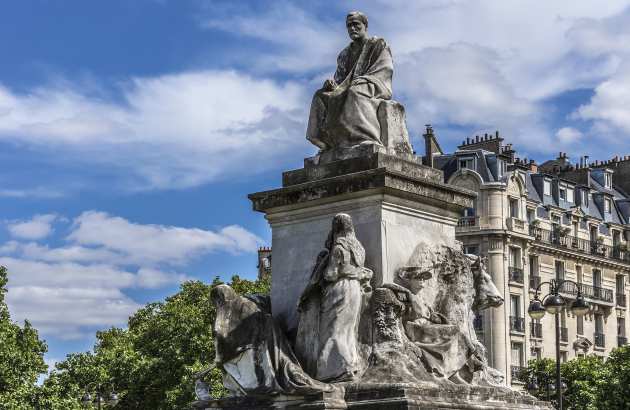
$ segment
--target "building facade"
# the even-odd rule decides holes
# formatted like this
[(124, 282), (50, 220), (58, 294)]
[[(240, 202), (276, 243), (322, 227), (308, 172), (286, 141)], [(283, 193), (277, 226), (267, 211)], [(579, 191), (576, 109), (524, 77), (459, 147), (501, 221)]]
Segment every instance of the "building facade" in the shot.
[(476, 319), (476, 330), (487, 349), (490, 363), (505, 374), (508, 383), (516, 384), (515, 375), (534, 357), (555, 357), (555, 334), (554, 317), (548, 314), (538, 322), (527, 316), (527, 308), (539, 286), (541, 298), (549, 292), (548, 280), (570, 279), (579, 285), (565, 283), (560, 294), (570, 303), (579, 290), (590, 304), (590, 312), (583, 317), (576, 317), (567, 309), (560, 313), (561, 339), (561, 360), (565, 361), (578, 356), (592, 354), (604, 357), (614, 348), (627, 342), (628, 326), (627, 311), (627, 278), (630, 271), (630, 254), (628, 250), (630, 207), (630, 198), (616, 182), (615, 172), (621, 167), (603, 163), (591, 164), (583, 157), (578, 164), (571, 165), (563, 152), (554, 160), (538, 165), (531, 161), (518, 159), (510, 144), (506, 145), (498, 134), (466, 139), (453, 154), (442, 153), (429, 127), (425, 136), (426, 144), (425, 163), (444, 170), (445, 182), (475, 191), (478, 195), (474, 207), (466, 210), (457, 227), (457, 237), (463, 244), (465, 252), (482, 255), (487, 260), (486, 265), (505, 300), (503, 307), (486, 311)]

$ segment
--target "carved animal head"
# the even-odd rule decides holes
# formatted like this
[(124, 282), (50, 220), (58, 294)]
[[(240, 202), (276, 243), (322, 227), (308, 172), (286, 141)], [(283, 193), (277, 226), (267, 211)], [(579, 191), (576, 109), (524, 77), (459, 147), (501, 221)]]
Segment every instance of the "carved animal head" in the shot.
[(474, 311), (478, 311), (486, 309), (490, 307), (497, 307), (503, 304), (504, 300), (499, 291), (493, 282), (491, 277), (486, 270), (485, 265), (479, 256), (468, 255), (472, 261), (471, 268), (474, 279), (475, 296), (472, 308)]

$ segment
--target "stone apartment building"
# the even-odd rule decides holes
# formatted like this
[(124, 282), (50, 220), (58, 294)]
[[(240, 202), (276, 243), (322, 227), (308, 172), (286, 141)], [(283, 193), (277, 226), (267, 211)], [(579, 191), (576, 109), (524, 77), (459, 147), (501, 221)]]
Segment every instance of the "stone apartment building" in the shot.
[[(456, 229), (458, 239), (463, 243), (465, 251), (486, 257), (488, 270), (505, 299), (503, 308), (489, 309), (476, 319), (476, 329), (487, 350), (492, 365), (506, 374), (509, 384), (529, 359), (537, 357), (555, 357), (555, 336), (554, 317), (548, 314), (538, 322), (527, 316), (527, 308), (536, 288), (540, 283), (559, 278), (574, 280), (592, 308), (585, 317), (576, 317), (568, 310), (561, 312), (561, 360), (565, 361), (577, 356), (592, 354), (604, 357), (614, 348), (627, 342), (627, 277), (630, 272), (630, 253), (627, 248), (630, 237), (630, 197), (624, 191), (630, 189), (630, 157), (603, 162), (589, 163), (588, 158), (581, 158), (578, 164), (571, 164), (563, 152), (555, 159), (538, 165), (533, 161), (519, 160), (510, 144), (505, 145), (499, 134), (468, 138), (451, 154), (442, 153), (432, 129), (428, 127), (425, 136), (425, 164), (444, 170), (445, 182), (476, 191), (478, 195), (474, 208), (466, 210)], [(560, 290), (568, 302), (577, 295), (577, 287), (568, 283)], [(548, 285), (542, 285), (541, 297), (549, 292)]]

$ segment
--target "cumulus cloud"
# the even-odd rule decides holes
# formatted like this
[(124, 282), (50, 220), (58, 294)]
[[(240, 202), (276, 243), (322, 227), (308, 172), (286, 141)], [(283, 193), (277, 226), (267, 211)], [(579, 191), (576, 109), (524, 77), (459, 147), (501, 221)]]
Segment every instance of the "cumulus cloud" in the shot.
[[(29, 319), (44, 334), (68, 339), (83, 337), (94, 328), (125, 324), (127, 319), (139, 306), (126, 292), (135, 289), (158, 289), (177, 284), (187, 279), (186, 275), (175, 270), (188, 264), (198, 257), (211, 252), (243, 253), (255, 251), (262, 240), (241, 226), (231, 225), (213, 231), (200, 229), (134, 223), (123, 218), (96, 211), (87, 211), (68, 222), (70, 231), (63, 246), (52, 246), (31, 241), (10, 240), (0, 246), (0, 265), (8, 267), (10, 277), (7, 301), (15, 320)], [(21, 239), (33, 239), (22, 235)], [(66, 219), (55, 217), (61, 221)]]
[(74, 227), (67, 239), (77, 244), (100, 247), (126, 257), (128, 261), (134, 261), (138, 263), (153, 263), (167, 262), (173, 264), (181, 264), (200, 254), (220, 250), (232, 253), (255, 251), (262, 240), (240, 226), (227, 226), (216, 232), (193, 228), (186, 228), (158, 225), (145, 225), (133, 223), (123, 218), (112, 216), (102, 212), (90, 211), (82, 214), (74, 220)]
[(18, 238), (35, 240), (44, 238), (51, 234), (53, 230), (52, 225), (56, 218), (56, 215), (50, 214), (45, 215), (36, 215), (31, 219), (27, 221), (23, 221), (11, 222), (7, 224), (7, 229), (12, 236)]
[(556, 136), (561, 143), (565, 144), (569, 144), (577, 142), (583, 137), (582, 132), (574, 128), (568, 127), (563, 127), (556, 132)]
[(258, 161), (252, 162), (247, 172), (254, 173), (286, 162), (287, 153), (306, 146), (303, 137), (304, 97), (301, 86), (290, 82), (279, 82), (230, 71), (199, 71), (145, 78), (135, 78), (119, 86), (124, 104), (119, 104), (82, 93), (78, 84), (65, 83), (36, 89), (28, 94), (20, 94), (0, 85), (0, 140), (25, 142), (35, 149), (61, 149), (63, 161), (82, 162), (115, 170), (129, 189), (178, 188), (194, 186), (242, 171), (238, 165), (244, 160), (256, 157)]
[(626, 133), (630, 133), (630, 58), (627, 65), (621, 68), (614, 76), (598, 85), (595, 89), (595, 94), (589, 103), (580, 107), (576, 111), (575, 116), (582, 119), (589, 120), (594, 120), (600, 129), (607, 129), (612, 132)]

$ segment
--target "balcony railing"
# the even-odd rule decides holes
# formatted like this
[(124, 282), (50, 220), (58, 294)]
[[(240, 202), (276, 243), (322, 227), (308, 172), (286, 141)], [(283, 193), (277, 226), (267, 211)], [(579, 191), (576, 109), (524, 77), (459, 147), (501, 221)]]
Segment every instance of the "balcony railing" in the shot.
[(466, 216), (468, 217), (463, 217), (458, 220), (457, 227), (471, 227), (476, 226), (477, 222), (477, 218), (473, 216)]
[(541, 281), (541, 277), (539, 276), (530, 276), (529, 279), (529, 283), (530, 289), (535, 289), (540, 285)]
[(509, 321), (510, 319), (510, 330), (516, 332), (524, 333), (525, 322), (523, 317), (520, 317), (510, 316)]
[(512, 230), (513, 231), (525, 231), (525, 221), (522, 220), (514, 217), (511, 217), (507, 219), (507, 223), (508, 229)]
[(615, 259), (626, 263), (630, 263), (630, 252), (624, 247), (618, 245), (614, 246), (605, 245), (600, 242), (584, 239), (569, 235), (561, 235), (555, 231), (547, 230), (534, 226), (530, 226), (529, 232), (531, 236), (535, 237), (537, 241), (550, 244), (562, 248), (572, 249), (583, 253)]
[(530, 322), (530, 336), (533, 338), (542, 338), (542, 323)]
[(619, 347), (623, 346), (627, 344), (627, 337), (623, 336), (618, 336), (617, 339), (618, 347)]
[(601, 333), (594, 333), (594, 342), (595, 346), (600, 347), (605, 347), (605, 334)]
[(564, 282), (560, 288), (560, 292), (566, 294), (574, 296), (578, 294), (578, 289), (584, 297), (594, 300), (598, 300), (609, 303), (613, 303), (613, 290), (595, 286), (583, 284), (581, 283), (577, 285), (571, 282)]
[(511, 377), (512, 381), (519, 381), (519, 377), (526, 369), (526, 368), (522, 366), (518, 366), (512, 365), (511, 368)]
[(514, 267), (510, 266), (509, 269), (509, 281), (521, 284), (523, 284), (524, 278), (523, 269), (519, 267)]
[(568, 328), (564, 327), (560, 327), (560, 341), (564, 342), (568, 342)]
[(622, 307), (626, 307), (627, 305), (627, 297), (625, 294), (621, 293), (617, 293), (616, 296), (616, 305)]

